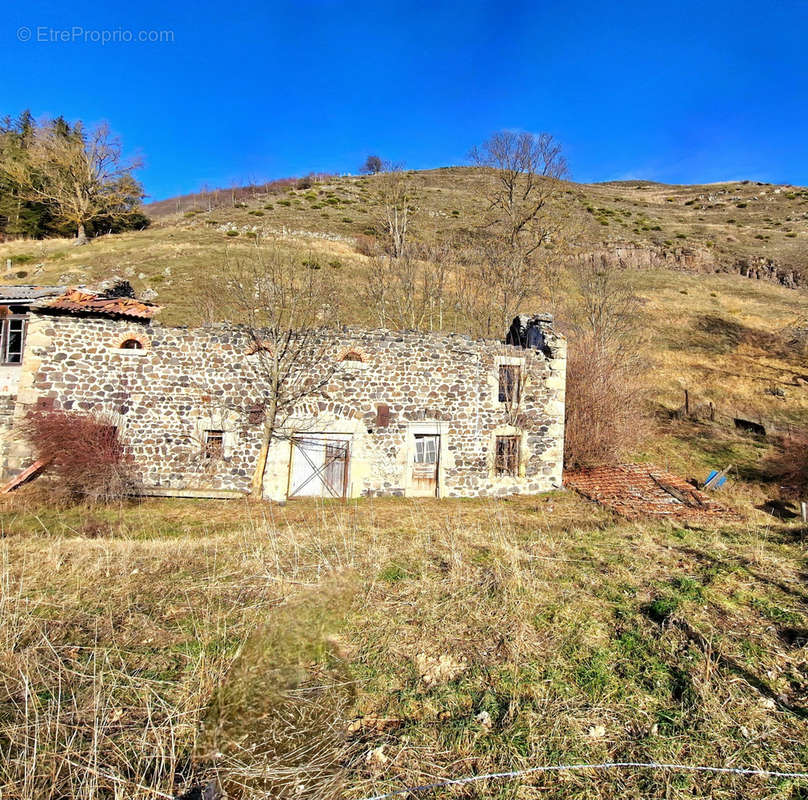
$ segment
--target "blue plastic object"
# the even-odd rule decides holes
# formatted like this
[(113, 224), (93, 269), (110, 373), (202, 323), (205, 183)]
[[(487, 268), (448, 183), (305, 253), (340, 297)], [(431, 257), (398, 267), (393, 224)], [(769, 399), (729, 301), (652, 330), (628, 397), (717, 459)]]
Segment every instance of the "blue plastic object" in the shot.
[(720, 472), (717, 470), (712, 470), (709, 474), (704, 484), (705, 488), (716, 489), (721, 488), (725, 484), (727, 479), (726, 475), (722, 476), (715, 484), (707, 486)]

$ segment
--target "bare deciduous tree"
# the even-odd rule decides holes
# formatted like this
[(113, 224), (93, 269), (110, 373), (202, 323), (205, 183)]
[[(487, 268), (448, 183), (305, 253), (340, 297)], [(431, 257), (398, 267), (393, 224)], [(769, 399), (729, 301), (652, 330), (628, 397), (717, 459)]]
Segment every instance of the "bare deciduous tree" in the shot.
[(637, 352), (639, 299), (626, 279), (626, 272), (621, 266), (605, 256), (590, 255), (578, 257), (572, 261), (570, 271), (576, 294), (567, 308), (567, 315), (579, 338), (589, 338), (602, 350), (618, 355), (623, 359), (635, 357)]
[(380, 326), (398, 329), (425, 330), (442, 329), (445, 296), (449, 277), (451, 250), (449, 246), (433, 247), (420, 247), (419, 258), (408, 252), (396, 259), (386, 254), (378, 254), (371, 260), (364, 296), (368, 304), (375, 312)]
[(489, 287), (487, 320), (485, 334), (490, 335), (495, 330), (503, 330), (525, 299), (541, 282), (541, 260), (538, 256), (539, 250), (550, 243), (562, 227), (561, 216), (550, 207), (550, 203), (567, 171), (567, 166), (559, 143), (550, 135), (502, 131), (494, 134), (480, 146), (472, 149), (471, 158), (474, 163), (489, 170), (490, 184), (487, 194), (487, 206), (478, 242), (480, 279)]
[(138, 206), (144, 195), (142, 188), (131, 173), (141, 165), (138, 161), (127, 161), (123, 159), (120, 141), (111, 135), (107, 125), (102, 124), (86, 132), (80, 122), (72, 128), (61, 120), (38, 128), (34, 142), (27, 152), (26, 158), (5, 162), (1, 168), (19, 185), (23, 197), (33, 202), (41, 202), (52, 206), (63, 220), (75, 226), (77, 243), (85, 243), (87, 226), (95, 220), (122, 218)]
[(500, 234), (505, 234), (510, 245), (528, 255), (547, 241), (554, 229), (554, 225), (547, 225), (543, 211), (557, 189), (559, 181), (567, 175), (567, 165), (559, 143), (548, 133), (534, 134), (523, 132), (502, 131), (493, 134), (480, 146), (472, 149), (471, 158), (479, 166), (494, 169), (494, 181), (488, 193), (488, 215), (485, 226), (496, 228)]
[(360, 173), (374, 175), (383, 171), (384, 167), (382, 159), (377, 155), (369, 155), (364, 163), (360, 168)]
[(617, 264), (604, 257), (588, 256), (575, 259), (570, 266), (571, 290), (565, 302), (569, 337), (565, 421), (565, 465), (570, 466), (591, 466), (618, 461), (640, 442), (648, 428), (641, 377), (644, 366), (641, 355), (642, 338), (639, 325), (639, 301), (626, 279), (625, 271)]
[(412, 183), (400, 166), (387, 165), (385, 173), (376, 178), (375, 182), (377, 201), (381, 210), (379, 223), (386, 235), (390, 254), (397, 259), (405, 254), (409, 234), (410, 219), (415, 210)]
[(319, 270), (310, 269), (277, 249), (256, 241), (249, 254), (227, 257), (223, 278), (208, 290), (217, 297), (220, 306), (229, 306), (228, 310), (235, 313), (249, 340), (249, 355), (256, 373), (256, 384), (264, 394), (262, 443), (259, 458), (253, 480), (253, 495), (261, 496), (269, 446), (274, 439), (285, 438), (284, 426), (302, 400), (320, 395), (338, 368), (329, 337), (324, 329), (336, 313), (334, 306), (335, 291)]

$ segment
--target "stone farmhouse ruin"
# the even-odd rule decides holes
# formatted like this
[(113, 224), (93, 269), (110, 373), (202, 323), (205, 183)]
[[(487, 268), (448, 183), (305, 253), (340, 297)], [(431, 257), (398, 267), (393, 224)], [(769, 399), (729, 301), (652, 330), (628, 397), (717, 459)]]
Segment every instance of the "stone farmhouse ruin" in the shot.
[[(538, 493), (562, 486), (562, 473), (566, 346), (547, 315), (516, 318), (504, 341), (476, 340), (464, 335), (344, 328), (319, 332), (330, 362), (327, 383), (316, 394), (300, 400), (271, 441), (262, 483), (263, 497), (279, 501), (304, 496), (344, 498), (379, 495), (464, 497)], [(102, 290), (59, 287), (0, 287), (0, 463), (5, 481), (22, 474), (36, 458), (19, 427), (30, 412), (64, 411), (92, 415), (116, 429), (132, 456), (146, 494), (209, 497), (239, 496), (250, 492), (259, 459), (268, 389), (248, 332), (235, 324), (172, 328), (154, 320), (160, 307), (136, 299), (127, 283)]]

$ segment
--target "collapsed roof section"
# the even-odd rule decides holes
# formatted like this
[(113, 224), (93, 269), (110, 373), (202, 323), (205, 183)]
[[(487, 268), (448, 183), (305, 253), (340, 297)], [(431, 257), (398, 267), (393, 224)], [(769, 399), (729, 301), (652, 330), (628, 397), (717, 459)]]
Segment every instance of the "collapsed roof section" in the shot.
[(557, 335), (553, 329), (553, 315), (545, 314), (528, 315), (522, 314), (514, 318), (506, 335), (506, 344), (522, 348), (538, 350), (548, 357), (552, 357), (552, 349), (548, 339)]
[(619, 464), (619, 465), (585, 468), (565, 473), (564, 484), (591, 500), (630, 520), (642, 520), (650, 517), (683, 520), (734, 519), (733, 512), (696, 489), (681, 478), (652, 464)]
[(100, 316), (150, 321), (163, 307), (136, 298), (133, 290), (128, 281), (120, 281), (99, 291), (84, 287), (70, 288), (53, 298), (49, 298), (37, 303), (32, 307), (39, 312), (52, 312), (91, 316)]
[(0, 307), (10, 308), (16, 313), (25, 313), (30, 309), (41, 313), (58, 312), (80, 315), (150, 320), (160, 311), (162, 307), (136, 298), (132, 286), (126, 280), (114, 279), (94, 286), (76, 286), (8, 285), (0, 287)]

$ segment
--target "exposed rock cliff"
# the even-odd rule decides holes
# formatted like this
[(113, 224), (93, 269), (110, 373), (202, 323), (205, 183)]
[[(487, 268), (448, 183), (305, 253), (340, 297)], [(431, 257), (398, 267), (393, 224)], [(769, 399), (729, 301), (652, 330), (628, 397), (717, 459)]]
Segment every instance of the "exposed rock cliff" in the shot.
[(796, 270), (779, 264), (772, 259), (764, 256), (752, 257), (739, 257), (717, 252), (713, 249), (698, 247), (662, 247), (650, 245), (640, 245), (629, 242), (608, 242), (589, 252), (627, 269), (668, 269), (699, 273), (736, 273), (752, 279), (769, 281), (793, 288), (806, 285), (805, 277)]

